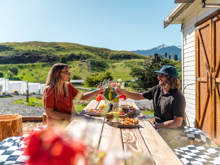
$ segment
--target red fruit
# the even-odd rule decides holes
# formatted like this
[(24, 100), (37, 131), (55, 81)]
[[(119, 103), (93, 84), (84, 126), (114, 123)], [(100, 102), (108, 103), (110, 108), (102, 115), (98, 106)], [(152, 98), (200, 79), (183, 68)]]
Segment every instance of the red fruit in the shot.
[(126, 96), (124, 95), (120, 95), (119, 98), (126, 100)]

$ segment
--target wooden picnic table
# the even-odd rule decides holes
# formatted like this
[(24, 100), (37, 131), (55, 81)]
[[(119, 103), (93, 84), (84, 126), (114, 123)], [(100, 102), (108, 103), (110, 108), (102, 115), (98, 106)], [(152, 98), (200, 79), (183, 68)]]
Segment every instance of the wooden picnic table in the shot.
[[(84, 131), (84, 136), (88, 136), (90, 141), (90, 145), (99, 150), (108, 151), (113, 150), (117, 150), (117, 152), (137, 152), (142, 153), (148, 156), (153, 159), (155, 165), (177, 165), (182, 164), (181, 162), (172, 150), (162, 138), (147, 119), (143, 119), (139, 120), (139, 128), (119, 128), (113, 127), (107, 124), (105, 117), (99, 117), (87, 116), (88, 123), (95, 123), (95, 127), (92, 132), (88, 131)], [(72, 122), (68, 125), (67, 129), (75, 132), (74, 129), (75, 126), (80, 124), (80, 122), (86, 122), (79, 119), (81, 118), (77, 118), (72, 120)], [(85, 110), (93, 108), (93, 109), (97, 107), (98, 103), (94, 99), (86, 106)], [(125, 104), (133, 105), (137, 110), (137, 107), (134, 102), (128, 102)]]

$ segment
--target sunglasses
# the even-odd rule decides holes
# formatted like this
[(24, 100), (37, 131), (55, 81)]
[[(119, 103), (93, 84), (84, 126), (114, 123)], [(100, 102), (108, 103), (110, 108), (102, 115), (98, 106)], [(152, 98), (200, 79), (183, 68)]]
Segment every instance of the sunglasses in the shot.
[(170, 75), (164, 74), (158, 74), (158, 77), (168, 77)]
[(67, 74), (71, 74), (70, 73), (69, 71), (61, 71), (61, 73)]

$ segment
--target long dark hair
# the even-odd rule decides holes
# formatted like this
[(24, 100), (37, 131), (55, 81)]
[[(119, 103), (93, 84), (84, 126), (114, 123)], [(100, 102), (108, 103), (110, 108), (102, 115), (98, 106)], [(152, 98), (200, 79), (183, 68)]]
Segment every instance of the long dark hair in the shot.
[(68, 65), (66, 64), (61, 63), (57, 63), (53, 65), (48, 73), (48, 76), (46, 82), (46, 86), (54, 87), (58, 93), (64, 92), (64, 96), (68, 95), (68, 92), (67, 87), (65, 82), (63, 87), (60, 87), (61, 79), (61, 74), (60, 76), (62, 69), (67, 67), (68, 69)]
[(178, 89), (179, 91), (180, 87), (180, 82), (178, 78), (173, 78), (175, 77), (168, 76), (166, 82), (167, 86), (165, 86), (169, 89)]

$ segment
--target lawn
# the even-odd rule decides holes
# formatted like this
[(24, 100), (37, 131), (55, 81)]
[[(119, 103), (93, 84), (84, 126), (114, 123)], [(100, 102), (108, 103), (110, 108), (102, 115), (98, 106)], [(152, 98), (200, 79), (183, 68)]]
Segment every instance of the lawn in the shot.
[[(24, 104), (28, 106), (38, 106), (43, 107), (43, 102), (41, 97), (30, 97), (29, 100), (29, 102), (26, 102), (26, 99), (19, 99), (14, 101), (13, 103), (16, 104)], [(74, 105), (77, 112), (81, 112), (86, 106), (88, 104), (84, 103), (79, 103), (76, 101), (74, 101)]]

